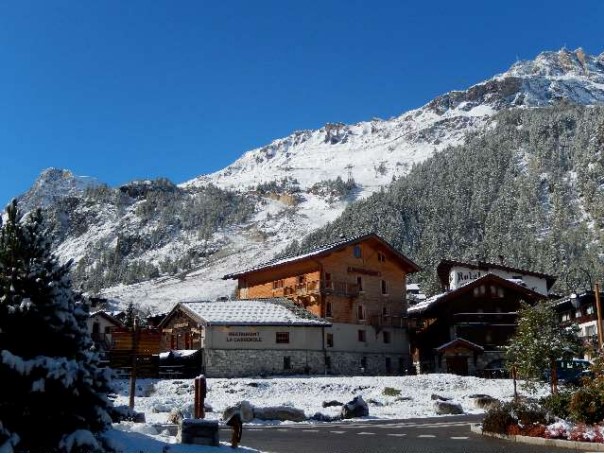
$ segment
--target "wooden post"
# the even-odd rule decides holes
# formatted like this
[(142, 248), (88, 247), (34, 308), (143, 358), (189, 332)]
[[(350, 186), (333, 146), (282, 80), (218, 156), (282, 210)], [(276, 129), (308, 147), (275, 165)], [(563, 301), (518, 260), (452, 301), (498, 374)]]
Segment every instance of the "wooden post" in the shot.
[(195, 378), (195, 391), (194, 414), (195, 418), (200, 419), (205, 419), (205, 410), (204, 405), (205, 399), (207, 392), (207, 385), (205, 375), (201, 375)]
[(600, 287), (598, 282), (596, 282), (594, 288), (595, 294), (595, 298), (597, 317), (597, 324), (598, 346), (599, 353), (602, 349), (603, 340), (602, 329), (602, 312), (600, 302)]
[(129, 406), (131, 410), (134, 410), (134, 405), (136, 389), (137, 369), (137, 360), (138, 340), (138, 336), (139, 332), (138, 322), (135, 317), (132, 334), (132, 366), (131, 371), (129, 393), (130, 391), (129, 400)]

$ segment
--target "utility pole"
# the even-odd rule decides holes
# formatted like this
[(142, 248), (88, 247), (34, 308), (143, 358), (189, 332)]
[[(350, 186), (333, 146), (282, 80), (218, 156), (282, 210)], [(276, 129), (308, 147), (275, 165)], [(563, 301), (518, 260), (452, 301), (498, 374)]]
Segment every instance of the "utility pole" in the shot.
[(139, 330), (138, 321), (135, 316), (133, 324), (132, 339), (132, 364), (131, 371), (129, 393), (130, 391), (129, 400), (129, 408), (134, 411), (134, 405), (136, 389), (137, 369), (137, 356), (138, 344)]
[(602, 350), (603, 339), (602, 330), (602, 313), (600, 301), (600, 286), (597, 281), (594, 286), (597, 317), (597, 324), (598, 346), (598, 351)]

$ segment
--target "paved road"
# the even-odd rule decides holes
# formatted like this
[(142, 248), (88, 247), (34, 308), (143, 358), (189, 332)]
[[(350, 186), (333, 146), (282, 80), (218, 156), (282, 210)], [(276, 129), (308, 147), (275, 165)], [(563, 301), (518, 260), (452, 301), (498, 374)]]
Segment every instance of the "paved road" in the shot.
[[(431, 418), (400, 420), (367, 420), (354, 422), (307, 425), (255, 426), (244, 426), (242, 444), (262, 451), (273, 452), (467, 452), (576, 452), (571, 450), (556, 449), (511, 442), (483, 436), (470, 432), (469, 424), (481, 421), (482, 415), (463, 415), (454, 417)], [(225, 428), (221, 434), (221, 441), (230, 440), (230, 432)]]

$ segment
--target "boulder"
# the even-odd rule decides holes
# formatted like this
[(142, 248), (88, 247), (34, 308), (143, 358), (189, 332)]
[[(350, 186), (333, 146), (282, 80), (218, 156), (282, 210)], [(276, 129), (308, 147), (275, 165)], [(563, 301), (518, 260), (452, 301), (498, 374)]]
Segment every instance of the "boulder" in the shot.
[(337, 406), (342, 406), (343, 404), (343, 403), (336, 400), (333, 400), (329, 401), (323, 401), (322, 406), (324, 408), (332, 407)]
[(431, 400), (449, 401), (453, 399), (452, 398), (446, 397), (441, 396), (437, 394), (432, 394), (431, 396)]
[(437, 415), (441, 415), (452, 414), (454, 415), (459, 414), (463, 414), (463, 410), (461, 405), (453, 402), (444, 401), (436, 400), (434, 403), (434, 409)]
[(235, 413), (239, 413), (241, 418), (242, 422), (251, 422), (254, 418), (254, 406), (248, 401), (244, 400), (239, 402), (233, 406), (228, 407), (224, 410), (222, 419), (227, 422)]
[(272, 420), (289, 421), (298, 422), (305, 421), (306, 417), (304, 411), (296, 408), (284, 406), (278, 406), (274, 407), (254, 407), (254, 417), (261, 420)]
[(310, 419), (315, 421), (326, 422), (331, 422), (340, 420), (340, 416), (331, 416), (318, 412), (316, 412)]
[(473, 403), (475, 408), (486, 410), (488, 411), (490, 409), (500, 405), (500, 401), (497, 399), (487, 395), (482, 396), (473, 398)]
[(341, 412), (341, 419), (347, 419), (361, 417), (369, 416), (369, 408), (367, 404), (363, 399), (361, 395), (354, 398), (354, 399), (343, 406)]

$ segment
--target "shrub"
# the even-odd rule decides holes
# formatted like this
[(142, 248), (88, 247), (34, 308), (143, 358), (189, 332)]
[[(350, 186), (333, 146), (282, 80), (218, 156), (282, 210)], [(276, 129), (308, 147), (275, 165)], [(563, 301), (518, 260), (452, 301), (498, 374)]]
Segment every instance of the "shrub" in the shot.
[(597, 389), (586, 387), (574, 392), (571, 398), (569, 409), (571, 418), (576, 421), (588, 424), (592, 424), (600, 422), (604, 420), (604, 397), (601, 392)]
[(570, 410), (571, 392), (559, 392), (559, 393), (550, 395), (541, 399), (540, 403), (544, 409), (548, 412), (550, 417), (557, 417), (563, 419), (568, 419)]
[(401, 392), (401, 390), (395, 388), (389, 387), (385, 387), (382, 393), (383, 395), (390, 396), (399, 396)]
[(483, 431), (501, 434), (506, 434), (509, 426), (517, 424), (517, 420), (511, 416), (511, 406), (509, 403), (504, 405), (493, 408), (487, 411), (482, 423)]

